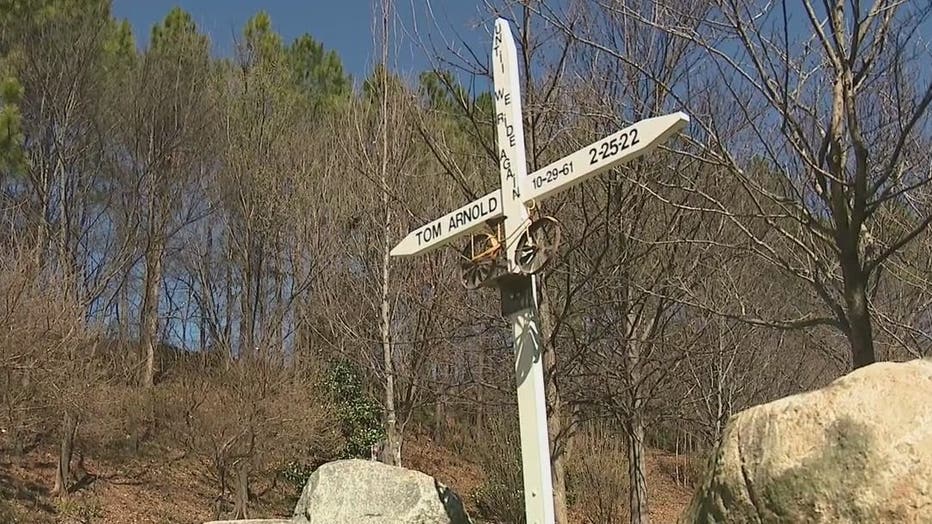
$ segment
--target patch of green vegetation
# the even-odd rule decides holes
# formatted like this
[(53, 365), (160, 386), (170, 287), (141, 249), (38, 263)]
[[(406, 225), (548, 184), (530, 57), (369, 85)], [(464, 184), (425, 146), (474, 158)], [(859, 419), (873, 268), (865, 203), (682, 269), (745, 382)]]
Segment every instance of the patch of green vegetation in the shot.
[[(331, 365), (326, 378), (325, 385), (335, 406), (345, 444), (343, 449), (337, 458), (342, 459), (362, 458), (366, 459), (370, 458), (372, 445), (385, 438), (382, 422), (382, 413), (378, 404), (365, 391), (362, 375), (354, 365), (345, 361), (338, 361)], [(288, 463), (280, 472), (283, 478), (294, 486), (300, 492), (310, 476), (322, 463), (304, 463), (293, 461)]]
[(341, 422), (343, 434), (347, 442), (341, 458), (369, 458), (372, 445), (385, 438), (384, 431), (381, 419), (382, 415), (379, 405), (366, 393), (360, 372), (350, 363), (343, 361), (333, 364), (328, 375), (326, 384), (337, 407), (337, 413)]

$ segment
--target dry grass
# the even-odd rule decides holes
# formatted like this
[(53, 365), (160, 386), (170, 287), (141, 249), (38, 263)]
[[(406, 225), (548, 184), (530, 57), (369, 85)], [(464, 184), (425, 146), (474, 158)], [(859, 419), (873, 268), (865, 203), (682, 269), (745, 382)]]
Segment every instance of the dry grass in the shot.
[[(14, 524), (78, 523), (83, 521), (98, 524), (150, 524), (196, 523), (212, 519), (216, 487), (197, 458), (169, 448), (153, 449), (136, 458), (116, 461), (86, 459), (85, 467), (94, 480), (76, 491), (65, 505), (49, 494), (55, 466), (55, 456), (51, 448), (33, 451), (22, 457), (3, 456), (0, 460), (0, 500), (6, 500), (20, 517), (18, 521), (8, 517), (0, 504), (0, 522)], [(454, 453), (423, 435), (411, 435), (404, 444), (406, 466), (432, 475), (461, 494), (471, 514), (480, 520), (488, 516), (479, 513), (470, 495), (484, 482), (485, 475), (481, 468), (468, 457)], [(651, 520), (659, 523), (674, 522), (688, 502), (690, 491), (676, 483), (669, 473), (673, 463), (683, 458), (652, 450), (648, 457), (648, 482)], [(252, 514), (261, 517), (287, 516), (296, 501), (297, 493), (284, 483), (280, 483), (252, 502)], [(588, 524), (596, 513), (592, 504), (577, 499), (570, 509), (571, 524)], [(626, 494), (616, 503), (624, 509)], [(258, 488), (263, 492), (270, 485), (262, 484)]]
[(568, 496), (580, 517), (586, 522), (594, 524), (616, 524), (627, 520), (627, 501), (628, 479), (626, 449), (621, 443), (620, 436), (601, 429), (590, 428), (576, 435), (568, 466)]
[[(8, 500), (22, 524), (30, 523), (158, 524), (202, 522), (213, 518), (214, 485), (204, 474), (198, 461), (175, 450), (154, 450), (146, 456), (114, 462), (88, 459), (84, 463), (90, 478), (67, 498), (62, 500), (48, 493), (55, 472), (55, 456), (52, 450), (36, 450), (20, 457), (7, 457), (0, 464), (0, 498)], [(252, 502), (257, 515), (287, 515), (296, 500), (296, 493), (287, 484), (280, 484)], [(12, 519), (0, 519), (4, 522), (18, 522)]]
[(428, 436), (420, 434), (414, 434), (406, 437), (403, 450), (405, 466), (425, 473), (434, 477), (447, 486), (452, 486), (455, 492), (460, 495), (470, 514), (474, 516), (477, 512), (474, 498), (467, 495), (474, 493), (485, 482), (485, 475), (481, 467), (467, 457), (460, 454), (454, 453), (435, 442)]
[(0, 372), (0, 447), (20, 452), (36, 444), (39, 439), (56, 428), (65, 409), (80, 413), (81, 403), (78, 399), (85, 391), (88, 378), (96, 372), (88, 363), (86, 347), (91, 338), (84, 326), (80, 304), (66, 291), (70, 288), (66, 279), (50, 276), (39, 270), (27, 253), (5, 253), (0, 256)]
[[(33, 271), (27, 258), (0, 257), (0, 326), (0, 413), (0, 523), (192, 523), (231, 515), (236, 502), (238, 470), (248, 469), (248, 511), (250, 516), (288, 515), (299, 493), (278, 475), (288, 461), (311, 464), (331, 459), (342, 449), (341, 435), (316, 368), (298, 369), (259, 354), (226, 363), (222, 352), (198, 356), (161, 347), (162, 381), (149, 390), (136, 385), (134, 358), (138, 348), (100, 337), (85, 329), (79, 309), (62, 290), (68, 286), (49, 283), (41, 272)], [(518, 522), (524, 514), (516, 414), (510, 413), (488, 420), (484, 427), (452, 422), (439, 443), (411, 428), (403, 448), (407, 466), (428, 473), (458, 492), (473, 516), (501, 522)], [(624, 520), (626, 492), (625, 454), (617, 435), (591, 431), (581, 434), (570, 457), (569, 486), (573, 522), (611, 523)], [(673, 481), (691, 468), (666, 455), (651, 455), (648, 474), (652, 515), (658, 522), (670, 521), (685, 505), (689, 494)], [(75, 454), (65, 496), (53, 496), (62, 416), (65, 410), (78, 418)]]

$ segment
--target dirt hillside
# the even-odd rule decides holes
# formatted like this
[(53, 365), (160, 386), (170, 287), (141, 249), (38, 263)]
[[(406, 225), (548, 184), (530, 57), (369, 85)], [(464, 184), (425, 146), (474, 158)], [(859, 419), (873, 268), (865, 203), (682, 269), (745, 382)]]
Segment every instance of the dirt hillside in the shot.
[[(55, 460), (51, 449), (33, 451), (22, 457), (0, 456), (0, 497), (12, 511), (12, 515), (4, 515), (0, 505), (0, 521), (20, 523), (157, 524), (179, 523), (190, 524), (212, 519), (215, 496), (211, 481), (203, 474), (203, 466), (180, 454), (165, 450), (148, 459), (142, 458), (119, 465), (87, 459), (83, 464), (87, 475), (72, 495), (63, 502), (49, 493), (54, 477)], [(407, 467), (427, 472), (453, 488), (472, 506), (470, 495), (483, 483), (483, 473), (476, 465), (436, 445), (427, 437), (416, 437), (405, 442)], [(688, 501), (689, 491), (675, 483), (677, 462), (673, 455), (653, 451), (649, 456), (648, 480), (651, 498), (650, 514), (653, 521), (658, 523), (673, 522)], [(252, 517), (272, 517), (288, 515), (297, 495), (292, 487), (283, 482), (278, 485), (256, 487), (263, 492), (252, 504)], [(573, 522), (587, 522), (578, 511), (570, 511)]]

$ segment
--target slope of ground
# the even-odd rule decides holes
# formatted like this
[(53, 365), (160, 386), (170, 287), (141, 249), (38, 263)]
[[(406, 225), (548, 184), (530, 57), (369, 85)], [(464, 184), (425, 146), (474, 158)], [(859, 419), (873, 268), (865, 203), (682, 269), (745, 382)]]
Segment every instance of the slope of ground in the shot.
[[(686, 507), (692, 494), (691, 489), (685, 486), (683, 481), (687, 476), (687, 471), (696, 465), (687, 463), (683, 456), (676, 456), (671, 453), (658, 450), (651, 450), (648, 455), (647, 464), (648, 469), (647, 480), (649, 491), (649, 514), (652, 522), (661, 523), (674, 523)], [(681, 482), (676, 481), (681, 478)]]
[[(0, 500), (13, 508), (13, 516), (5, 515), (0, 505), (0, 521), (39, 524), (53, 523), (138, 524), (197, 523), (212, 519), (216, 490), (203, 472), (203, 464), (166, 449), (152, 457), (135, 459), (118, 465), (102, 461), (85, 460), (84, 466), (88, 475), (69, 498), (63, 501), (49, 493), (54, 478), (55, 458), (51, 450), (38, 450), (21, 457), (1, 456), (0, 461)], [(483, 473), (479, 467), (439, 446), (423, 435), (405, 441), (406, 466), (434, 476), (460, 493), (471, 512), (476, 513), (471, 495), (483, 483)], [(675, 482), (673, 472), (682, 465), (679, 458), (655, 450), (648, 456), (648, 478), (652, 521), (660, 523), (673, 522), (688, 502), (689, 491)], [(266, 492), (252, 503), (251, 516), (270, 517), (288, 515), (298, 495), (286, 482), (275, 486), (256, 486), (257, 490)], [(581, 511), (573, 508), (570, 516), (574, 524), (587, 522)]]
[[(406, 466), (426, 473), (433, 476), (443, 483), (452, 487), (461, 497), (472, 515), (476, 515), (475, 500), (471, 495), (482, 485), (484, 476), (480, 468), (463, 457), (451, 453), (425, 436), (415, 436), (406, 439), (404, 446)], [(649, 512), (652, 522), (661, 523), (675, 522), (688, 503), (691, 493), (689, 489), (675, 480), (686, 476), (685, 472), (689, 465), (682, 456), (678, 457), (670, 453), (652, 449), (647, 458), (649, 497)], [(570, 508), (570, 518), (573, 524), (581, 524), (589, 522), (580, 508)], [(618, 501), (623, 505), (627, 501)]]
[[(0, 462), (0, 497), (9, 503), (18, 522), (43, 524), (48, 523), (140, 524), (195, 523), (212, 519), (216, 490), (202, 472), (204, 466), (188, 458), (167, 450), (155, 457), (135, 459), (119, 465), (86, 459), (84, 466), (88, 475), (75, 486), (74, 492), (64, 501), (50, 494), (55, 472), (55, 456), (47, 451), (34, 451), (22, 457), (4, 457)], [(267, 492), (254, 502), (252, 509), (256, 516), (278, 516), (291, 513), (288, 509), (296, 499), (296, 494), (287, 483), (270, 488), (258, 486)]]

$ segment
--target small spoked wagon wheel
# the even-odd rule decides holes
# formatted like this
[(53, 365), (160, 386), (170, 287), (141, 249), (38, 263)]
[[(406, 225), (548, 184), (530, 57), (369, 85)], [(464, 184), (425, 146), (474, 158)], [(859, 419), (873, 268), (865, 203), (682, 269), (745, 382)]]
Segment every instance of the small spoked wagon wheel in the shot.
[(562, 232), (560, 224), (553, 217), (543, 217), (532, 222), (520, 236), (517, 241), (515, 257), (517, 268), (524, 274), (534, 274), (545, 268), (550, 261), (554, 258), (559, 247)]
[(462, 276), (462, 282), (465, 288), (469, 290), (474, 290), (483, 286), (493, 275), (495, 268), (495, 261), (491, 259), (482, 259), (477, 261), (471, 261), (463, 265)]
[(460, 268), (462, 273), (462, 282), (465, 287), (470, 290), (478, 289), (492, 276), (496, 268), (496, 261), (501, 249), (501, 245), (496, 237), (490, 234), (482, 234), (471, 237), (461, 254)]

